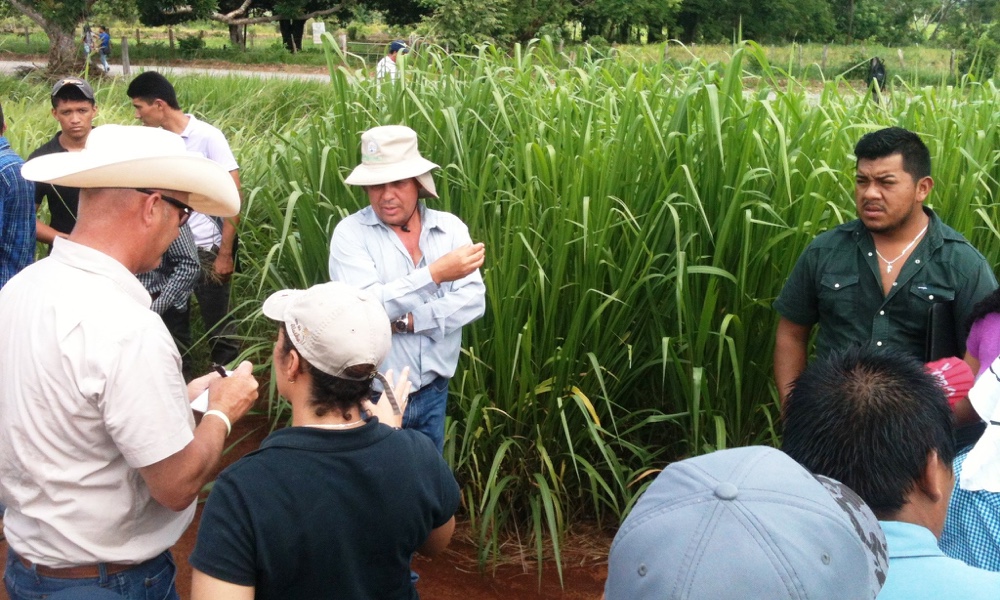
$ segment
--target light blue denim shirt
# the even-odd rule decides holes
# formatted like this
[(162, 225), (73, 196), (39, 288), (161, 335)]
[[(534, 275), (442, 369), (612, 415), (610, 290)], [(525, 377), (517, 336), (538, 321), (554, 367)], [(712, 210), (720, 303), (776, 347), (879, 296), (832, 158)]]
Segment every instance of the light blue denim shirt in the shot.
[(995, 599), (1000, 597), (1000, 573), (974, 568), (958, 560), (945, 556), (939, 548), (934, 535), (930, 530), (915, 524), (895, 521), (879, 521), (887, 541), (889, 557), (889, 567), (887, 579), (878, 597), (879, 600), (926, 600)]
[(428, 209), (421, 201), (421, 229), (419, 246), (423, 254), (419, 264), (414, 264), (408, 252), (394, 231), (381, 221), (370, 206), (347, 217), (338, 224), (332, 237), (329, 267), (331, 278), (369, 291), (380, 298), (391, 321), (412, 312), (414, 333), (394, 334), (390, 352), (380, 368), (382, 372), (391, 369), (398, 375), (403, 367), (410, 366), (413, 391), (420, 389), (439, 376), (450, 378), (455, 372), (460, 352), (462, 327), (482, 316), (485, 311), (485, 287), (479, 269), (462, 279), (437, 285), (431, 278), (429, 265), (455, 248), (472, 243), (467, 227), (459, 218), (449, 213)]

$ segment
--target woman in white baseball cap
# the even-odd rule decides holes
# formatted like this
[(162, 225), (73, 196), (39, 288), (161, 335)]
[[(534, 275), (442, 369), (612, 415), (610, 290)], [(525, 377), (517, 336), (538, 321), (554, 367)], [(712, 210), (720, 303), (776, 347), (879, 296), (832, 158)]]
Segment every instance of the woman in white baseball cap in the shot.
[[(372, 294), (335, 281), (306, 289), (275, 292), (263, 305), (264, 314), (280, 323), (273, 353), (272, 376), (278, 391), (292, 406), (292, 426), (270, 434), (259, 449), (228, 468), (217, 478), (202, 517), (196, 547), (190, 559), (194, 568), (192, 598), (198, 600), (225, 598), (285, 599), (327, 597), (332, 589), (345, 597), (416, 598), (410, 574), (411, 554), (434, 555), (450, 543), (460, 493), (452, 472), (428, 437), (418, 431), (398, 429), (403, 407), (383, 398), (376, 406), (367, 401), (379, 366), (391, 344), (390, 322), (381, 304)], [(410, 386), (404, 372), (395, 395), (404, 399)], [(365, 408), (375, 414), (365, 419)]]

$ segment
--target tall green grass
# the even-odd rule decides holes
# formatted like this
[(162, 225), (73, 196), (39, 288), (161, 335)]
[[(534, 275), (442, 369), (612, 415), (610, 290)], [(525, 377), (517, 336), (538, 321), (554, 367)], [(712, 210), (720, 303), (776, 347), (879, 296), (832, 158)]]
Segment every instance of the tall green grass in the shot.
[[(431, 205), (458, 214), (487, 248), (485, 318), (467, 328), (465, 352), (453, 383), (446, 453), (463, 485), (465, 504), (486, 560), (512, 532), (543, 555), (543, 540), (551, 540), (558, 556), (560, 536), (580, 517), (612, 525), (624, 516), (655, 470), (667, 461), (729, 445), (777, 442), (777, 402), (770, 375), (775, 317), (770, 306), (800, 252), (817, 233), (853, 217), (851, 150), (856, 139), (871, 129), (897, 123), (923, 133), (934, 152), (938, 182), (932, 201), (946, 220), (995, 257), (996, 91), (991, 85), (896, 89), (887, 110), (831, 80), (811, 95), (767, 62), (762, 49), (751, 42), (736, 49), (728, 63), (638, 64), (583, 55), (563, 56), (545, 42), (517, 48), (510, 57), (485, 48), (474, 56), (457, 56), (430, 49), (408, 58), (401, 83), (379, 87), (343, 64), (331, 44), (330, 110), (311, 115), (279, 135), (267, 159), (274, 167), (252, 210), (265, 212), (272, 244), (260, 252), (261, 289), (326, 280), (328, 236), (339, 219), (366, 204), (362, 192), (343, 186), (343, 178), (357, 162), (359, 132), (377, 124), (404, 123), (419, 131), (423, 153), (443, 166), (437, 176), (442, 198)], [(748, 69), (756, 73), (757, 89), (743, 86)]]
[[(329, 238), (338, 220), (367, 204), (362, 190), (345, 186), (342, 180), (359, 161), (359, 133), (375, 125), (401, 123), (418, 130), (423, 154), (443, 167), (436, 175), (441, 198), (430, 205), (459, 215), (486, 247), (487, 312), (466, 330), (463, 356), (451, 387), (445, 453), (462, 485), (465, 508), (486, 562), (513, 536), (542, 556), (559, 555), (564, 534), (581, 518), (615, 527), (663, 464), (725, 446), (778, 442), (777, 403), (771, 376), (775, 315), (770, 307), (799, 254), (818, 233), (854, 217), (852, 146), (863, 133), (895, 124), (919, 131), (932, 149), (936, 185), (930, 200), (943, 218), (997, 263), (998, 91), (991, 83), (927, 87), (896, 86), (882, 107), (833, 78), (811, 92), (768, 62), (762, 49), (751, 42), (734, 48), (729, 62), (639, 63), (579, 54), (563, 56), (543, 41), (502, 54), (487, 48), (466, 57), (428, 48), (405, 58), (401, 82), (378, 86), (329, 48), (330, 84), (179, 79), (181, 102), (228, 132), (241, 164), (247, 205), (241, 231), (244, 271), (237, 279), (237, 313), (244, 319), (245, 351), (266, 365), (274, 326), (259, 316), (260, 300), (275, 288), (308, 286), (326, 280)], [(99, 99), (123, 96), (119, 83), (99, 89)], [(51, 123), (27, 135), (38, 144), (48, 137)], [(273, 411), (280, 421), (287, 407), (274, 400)], [(128, 110), (101, 117), (131, 119)]]

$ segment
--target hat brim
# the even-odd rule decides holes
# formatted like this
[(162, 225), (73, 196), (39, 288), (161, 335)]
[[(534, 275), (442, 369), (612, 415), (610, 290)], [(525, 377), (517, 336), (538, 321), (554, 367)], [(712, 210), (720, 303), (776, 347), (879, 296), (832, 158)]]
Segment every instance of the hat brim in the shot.
[(240, 196), (231, 174), (214, 161), (195, 154), (171, 156), (143, 157), (127, 160), (110, 159), (100, 153), (90, 156), (83, 153), (56, 153), (35, 158), (25, 163), (21, 171), (23, 177), (28, 180), (80, 188), (154, 188), (186, 192), (190, 194), (187, 204), (196, 211), (210, 216), (229, 217), (237, 215), (240, 209)]
[(286, 289), (271, 294), (265, 301), (262, 307), (262, 311), (265, 316), (275, 321), (286, 321), (287, 308), (290, 303), (302, 295), (307, 290)]
[(363, 186), (380, 185), (412, 178), (416, 178), (430, 197), (437, 198), (436, 187), (430, 172), (440, 166), (422, 157), (415, 157), (408, 160), (385, 165), (379, 165), (363, 163), (357, 166), (345, 180), (347, 185)]

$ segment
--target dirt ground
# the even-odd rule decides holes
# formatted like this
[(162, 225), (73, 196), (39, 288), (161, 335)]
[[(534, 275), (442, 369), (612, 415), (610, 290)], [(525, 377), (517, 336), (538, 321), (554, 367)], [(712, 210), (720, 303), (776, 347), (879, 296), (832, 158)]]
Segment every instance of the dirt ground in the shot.
[[(607, 573), (607, 553), (612, 537), (604, 532), (585, 531), (570, 535), (563, 548), (567, 564), (564, 569), (564, 584), (561, 588), (554, 564), (545, 564), (541, 583), (531, 555), (522, 557), (514, 550), (495, 566), (489, 567), (485, 573), (480, 573), (477, 563), (475, 546), (471, 543), (468, 526), (460, 521), (450, 547), (433, 559), (416, 556), (413, 568), (421, 576), (416, 588), (424, 600), (598, 600), (601, 596)], [(232, 439), (241, 440), (226, 456), (227, 464), (257, 447), (267, 432), (268, 424), (265, 417), (248, 417), (234, 426)], [(201, 512), (200, 508), (193, 524), (172, 549), (178, 568), (177, 584), (181, 598), (189, 598), (191, 569), (187, 558), (193, 548)], [(7, 544), (4, 540), (0, 545), (0, 560), (6, 560)], [(6, 591), (0, 585), (0, 600), (9, 600)]]

